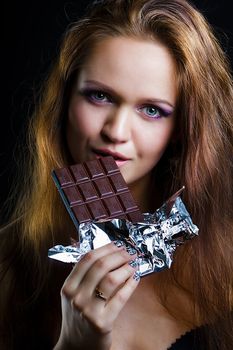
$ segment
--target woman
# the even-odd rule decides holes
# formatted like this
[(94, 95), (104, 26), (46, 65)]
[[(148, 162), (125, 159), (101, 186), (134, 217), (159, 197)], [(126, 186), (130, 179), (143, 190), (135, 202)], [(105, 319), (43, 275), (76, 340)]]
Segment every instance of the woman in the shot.
[[(188, 348), (203, 349), (232, 349), (232, 181), (232, 142), (233, 136), (232, 109), (233, 92), (228, 63), (210, 28), (200, 13), (184, 0), (107, 0), (95, 2), (85, 17), (72, 25), (65, 35), (59, 57), (46, 84), (43, 95), (30, 127), (31, 157), (24, 186), (11, 223), (1, 232), (1, 271), (2, 275), (1, 300), (3, 340), (5, 348), (56, 349), (99, 349), (103, 350)], [(199, 236), (178, 249), (171, 269), (144, 277), (138, 282), (132, 262), (135, 257), (113, 243), (88, 253), (74, 268), (47, 260), (47, 250), (55, 244), (69, 244), (71, 237), (76, 238), (76, 233), (51, 180), (52, 169), (110, 154), (114, 156), (123, 176), (142, 211), (154, 211), (167, 198), (183, 185), (186, 186), (184, 201), (200, 231)], [(95, 296), (96, 287), (102, 292), (106, 300)], [(62, 312), (60, 306), (60, 288), (61, 294)]]

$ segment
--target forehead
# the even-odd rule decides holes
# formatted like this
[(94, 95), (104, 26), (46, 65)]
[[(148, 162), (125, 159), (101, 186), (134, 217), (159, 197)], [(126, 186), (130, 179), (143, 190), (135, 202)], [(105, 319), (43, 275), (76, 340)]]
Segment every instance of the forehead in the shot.
[(80, 76), (80, 80), (90, 79), (99, 81), (103, 83), (109, 84), (115, 88), (121, 88), (132, 89), (134, 93), (145, 94), (151, 94), (156, 92), (161, 98), (168, 97), (174, 104), (176, 97), (176, 67), (175, 62), (167, 47), (162, 44), (158, 41), (142, 40), (125, 37), (111, 37), (98, 42), (92, 49), (88, 57), (84, 63)]

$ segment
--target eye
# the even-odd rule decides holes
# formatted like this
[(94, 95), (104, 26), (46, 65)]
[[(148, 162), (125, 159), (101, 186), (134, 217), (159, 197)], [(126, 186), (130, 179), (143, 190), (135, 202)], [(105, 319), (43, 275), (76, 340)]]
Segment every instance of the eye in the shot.
[(86, 89), (82, 90), (80, 92), (81, 96), (82, 95), (89, 101), (98, 104), (107, 103), (111, 103), (112, 101), (111, 97), (106, 93), (100, 90)]
[(108, 98), (107, 97), (103, 92), (99, 91), (94, 91), (90, 93), (90, 97), (94, 100), (103, 102), (102, 101), (106, 102), (104, 101), (108, 101)]
[(163, 117), (164, 115), (163, 111), (159, 108), (155, 106), (144, 106), (140, 108), (139, 107), (139, 111), (143, 113), (146, 117), (153, 119), (158, 119)]

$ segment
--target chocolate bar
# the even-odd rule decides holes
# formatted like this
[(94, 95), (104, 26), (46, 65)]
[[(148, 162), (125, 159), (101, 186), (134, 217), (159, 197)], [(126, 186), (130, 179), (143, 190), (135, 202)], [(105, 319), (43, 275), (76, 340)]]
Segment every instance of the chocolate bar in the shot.
[(109, 156), (93, 160), (80, 164), (76, 164), (68, 167), (57, 169), (52, 172), (52, 176), (64, 203), (77, 229), (79, 228), (79, 224), (90, 221), (109, 220), (116, 218), (121, 219), (127, 219), (132, 222), (139, 222), (143, 220), (143, 217), (129, 190), (127, 185), (121, 174), (113, 157)]
[(198, 235), (198, 227), (193, 222), (179, 195), (183, 188), (171, 197), (159, 208), (153, 213), (144, 213), (144, 222), (133, 223), (127, 220), (115, 219), (111, 221), (97, 222), (92, 221), (80, 224), (78, 232), (78, 241), (71, 239), (71, 245), (67, 246), (57, 245), (49, 249), (48, 256), (53, 259), (69, 263), (76, 263), (89, 251), (100, 247), (112, 241), (118, 241), (126, 246), (126, 250), (134, 248), (137, 252), (137, 257), (134, 261), (138, 266), (137, 274), (142, 277), (153, 272), (160, 271), (171, 266), (175, 250), (186, 241)]

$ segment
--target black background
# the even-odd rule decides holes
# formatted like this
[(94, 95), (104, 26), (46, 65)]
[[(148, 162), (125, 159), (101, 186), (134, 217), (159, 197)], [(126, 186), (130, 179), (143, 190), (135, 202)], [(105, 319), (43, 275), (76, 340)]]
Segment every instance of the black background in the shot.
[[(56, 56), (62, 34), (69, 23), (82, 15), (86, 6), (91, 2), (86, 0), (66, 1), (63, 0), (19, 1), (10, 1), (4, 3), (4, 8), (3, 14), (4, 22), (4, 27), (2, 39), (2, 55), (4, 59), (2, 66), (2, 89), (3, 93), (2, 104), (1, 126), (0, 177), (0, 206), (8, 196), (10, 187), (15, 176), (17, 155), (20, 150), (16, 148), (17, 142), (22, 139), (25, 126), (25, 122), (33, 110), (33, 106), (34, 96), (50, 65)], [(230, 59), (233, 66), (233, 33), (232, 13), (231, 6), (232, 0), (201, 0), (193, 2), (202, 12), (213, 26), (223, 47)]]

